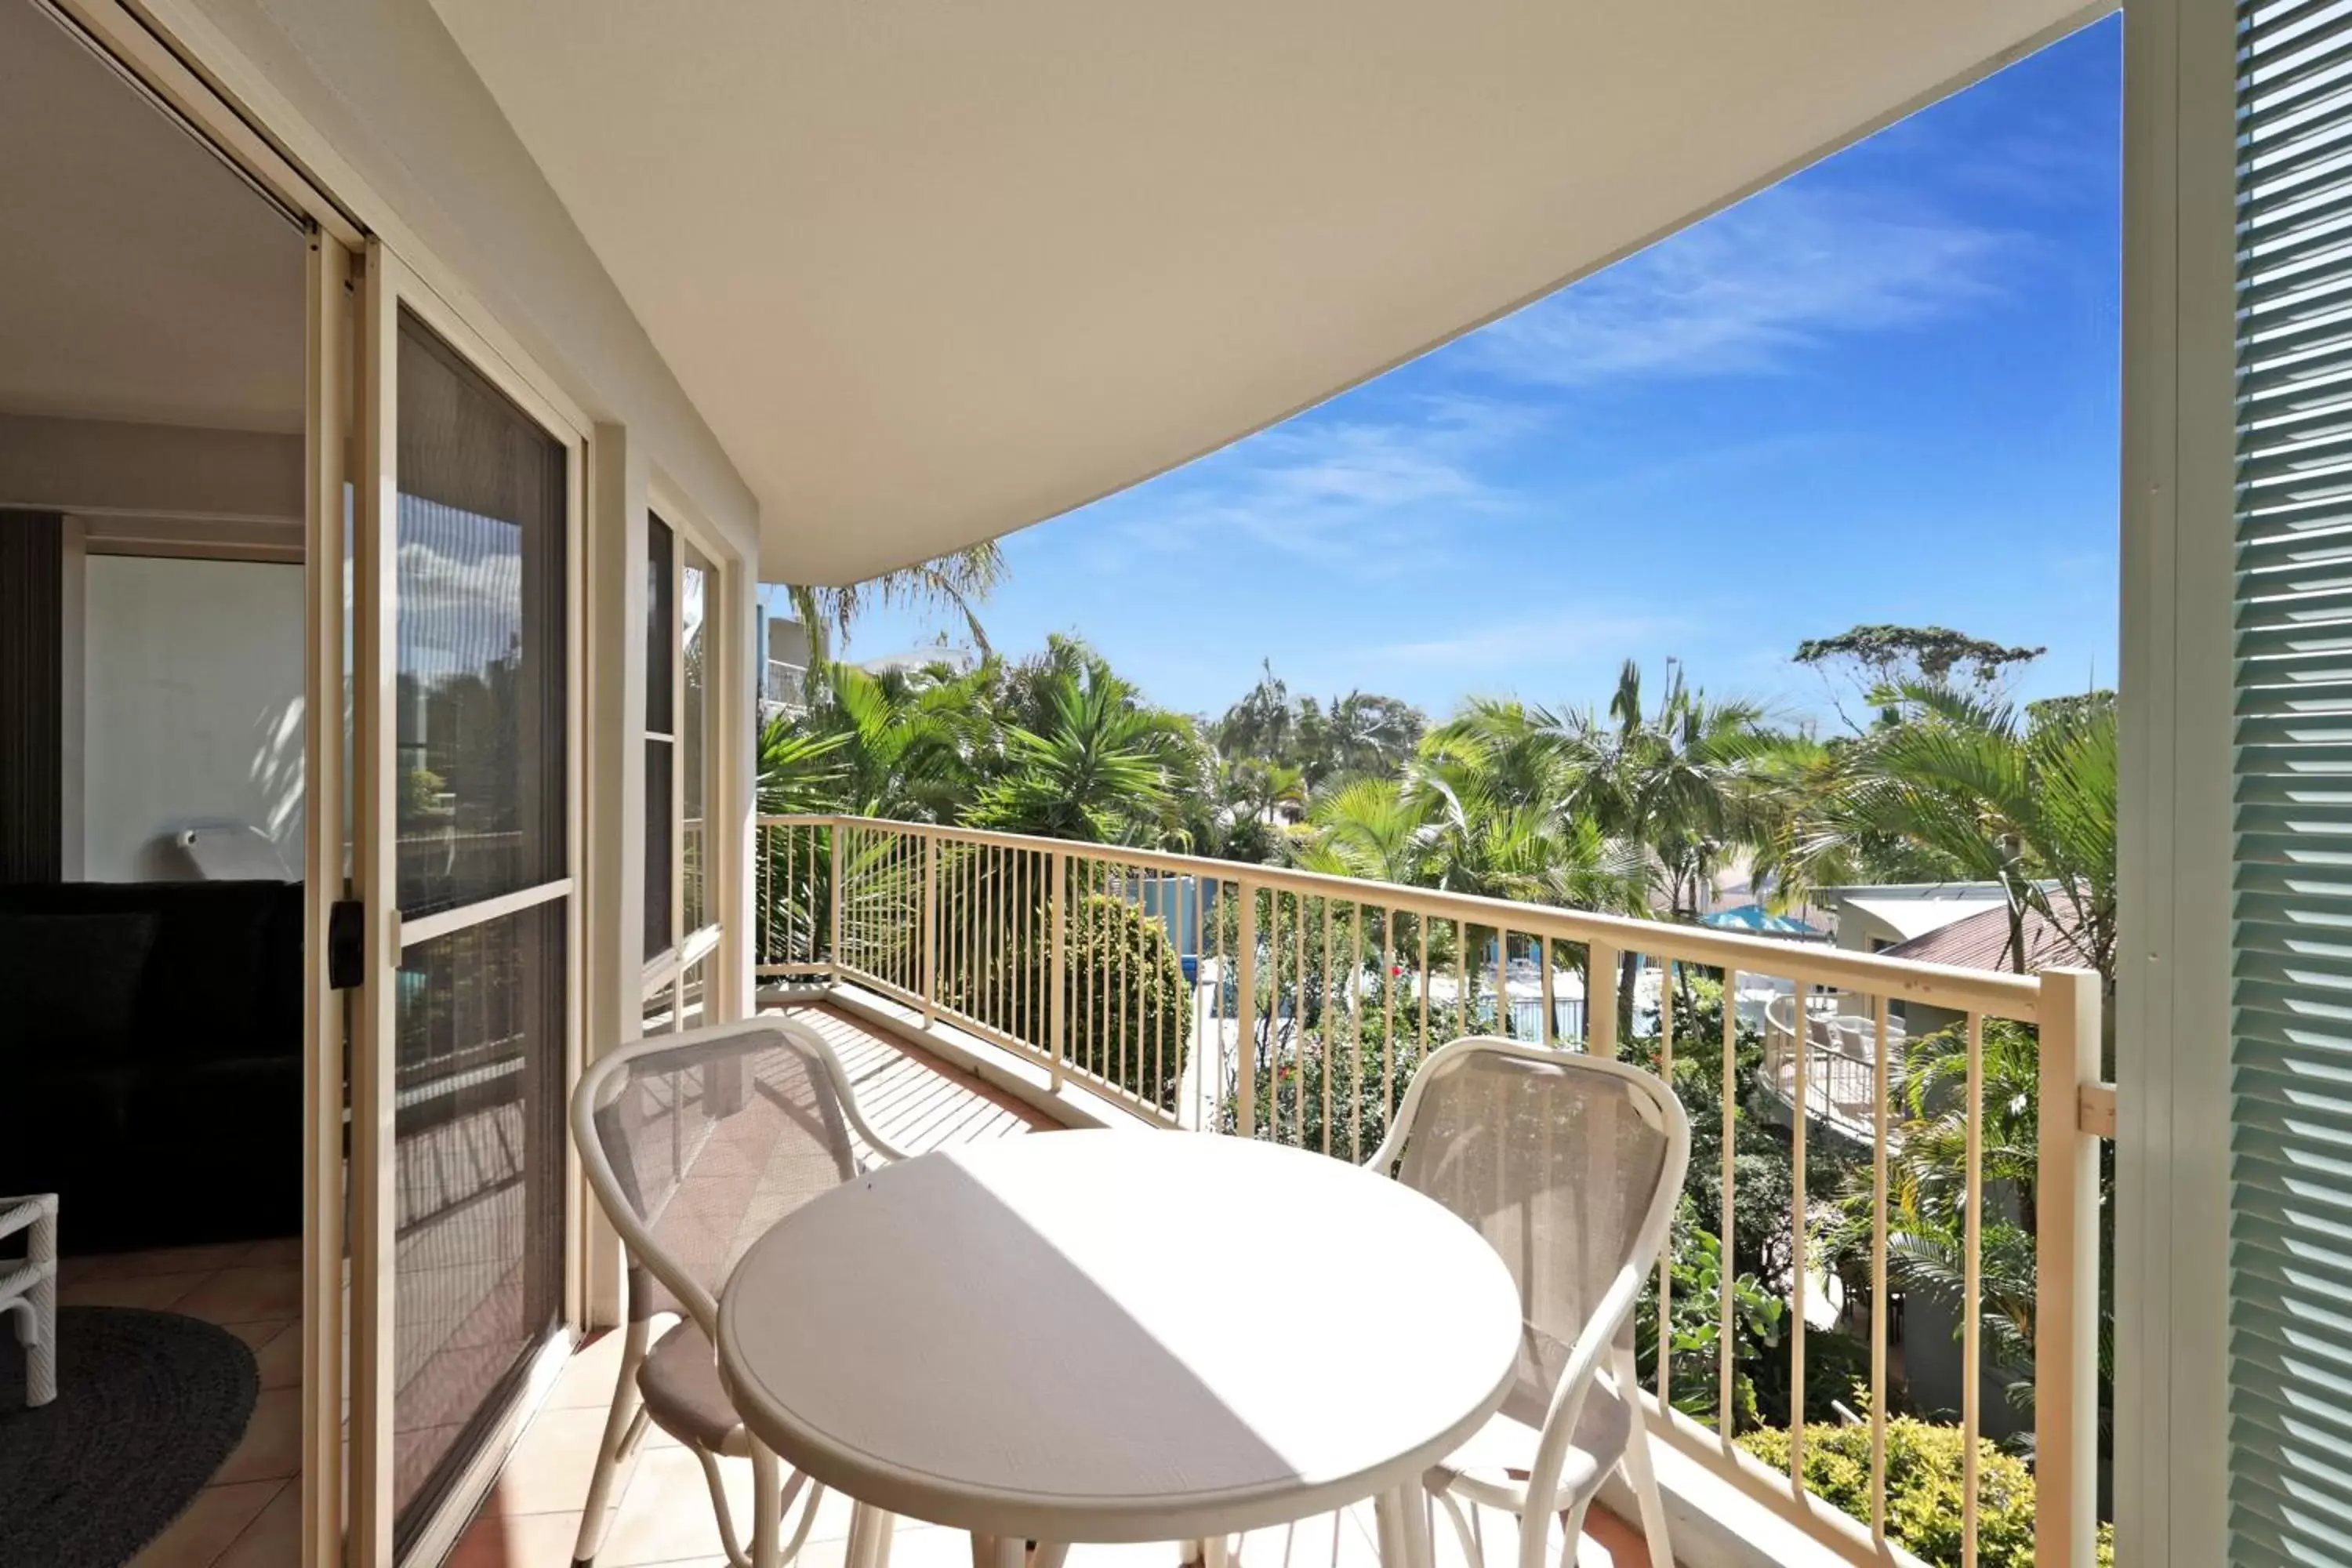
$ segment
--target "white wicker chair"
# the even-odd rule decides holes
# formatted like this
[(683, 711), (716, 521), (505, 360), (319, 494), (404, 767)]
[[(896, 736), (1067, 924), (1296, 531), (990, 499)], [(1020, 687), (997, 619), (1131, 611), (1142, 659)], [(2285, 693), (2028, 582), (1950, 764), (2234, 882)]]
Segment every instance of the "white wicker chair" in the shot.
[(1631, 1340), (1632, 1309), (1662, 1249), (1689, 1157), (1689, 1121), (1672, 1091), (1653, 1074), (1612, 1061), (1491, 1037), (1466, 1037), (1434, 1051), (1415, 1076), (1373, 1165), (1448, 1206), (1486, 1236), (1520, 1286), (1525, 1329), (1513, 1385), (1499, 1414), (1425, 1479), (1450, 1519), (1471, 1563), (1482, 1561), (1477, 1533), (1461, 1503), (1507, 1510), (1519, 1518), (1518, 1568), (1544, 1568), (1552, 1518), (1568, 1515), (1562, 1568), (1571, 1568), (1583, 1516), (1612, 1467), (1622, 1467), (1638, 1499), (1652, 1564), (1670, 1568), (1671, 1554), (1638, 1400)]
[(58, 1194), (43, 1194), (18, 1197), (0, 1197), (0, 1237), (26, 1232), (26, 1256), (19, 1264), (0, 1261), (0, 1317), (12, 1318), (26, 1358), (26, 1405), (35, 1408), (53, 1402), (57, 1395)]
[[(884, 1162), (903, 1157), (862, 1119), (844, 1068), (814, 1030), (785, 1016), (772, 1016), (661, 1037), (626, 1047), (592, 1064), (570, 1101), (571, 1128), (590, 1184), (620, 1234), (627, 1257), (627, 1320), (622, 1363), (575, 1548), (575, 1563), (592, 1564), (604, 1542), (613, 1476), (651, 1420), (677, 1437), (701, 1461), (729, 1560), (738, 1567), (792, 1560), (806, 1539), (824, 1489), (812, 1486), (793, 1540), (779, 1544), (782, 1517), (807, 1479), (797, 1472), (783, 1483), (776, 1457), (747, 1434), (721, 1384), (714, 1361), (719, 1295), (742, 1254), (780, 1218), (862, 1170), (856, 1140)], [(752, 1551), (743, 1551), (721, 1483), (719, 1456), (750, 1457), (754, 1474)], [(649, 1344), (652, 1320), (679, 1312), (681, 1321)], [(887, 1515), (870, 1522), (887, 1532)]]

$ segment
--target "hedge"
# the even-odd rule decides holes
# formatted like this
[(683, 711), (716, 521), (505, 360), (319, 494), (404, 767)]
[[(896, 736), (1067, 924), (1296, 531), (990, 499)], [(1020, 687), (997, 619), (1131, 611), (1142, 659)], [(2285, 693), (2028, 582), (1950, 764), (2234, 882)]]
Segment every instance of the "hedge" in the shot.
[[(1958, 1568), (1962, 1560), (1962, 1433), (1958, 1427), (1893, 1416), (1886, 1423), (1887, 1526), (1888, 1533), (1925, 1562), (1944, 1568)], [(1979, 1438), (1978, 1539), (1979, 1568), (2030, 1568), (2033, 1563), (2034, 1479), (2026, 1463)], [(1816, 1424), (1804, 1426), (1804, 1479), (1808, 1489), (1857, 1519), (1869, 1520), (1872, 1442), (1869, 1425)], [(1768, 1466), (1786, 1474), (1789, 1467), (1789, 1433), (1767, 1427), (1742, 1436), (1736, 1441)], [(2101, 1525), (2097, 1554), (2099, 1568), (2113, 1568), (2113, 1526)]]

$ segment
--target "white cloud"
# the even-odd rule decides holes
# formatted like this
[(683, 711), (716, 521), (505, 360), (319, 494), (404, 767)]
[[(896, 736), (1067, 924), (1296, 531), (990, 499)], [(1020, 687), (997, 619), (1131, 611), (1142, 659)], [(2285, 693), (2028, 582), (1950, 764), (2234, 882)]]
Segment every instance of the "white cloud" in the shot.
[(1685, 629), (1687, 624), (1671, 616), (1582, 616), (1570, 608), (1549, 615), (1474, 626), (1435, 638), (1384, 644), (1355, 649), (1349, 659), (1378, 668), (1440, 668), (1456, 671), (1530, 668), (1548, 662), (1601, 655), (1621, 656), (1664, 635)]
[(1836, 335), (1909, 326), (1995, 290), (1990, 273), (2010, 242), (1999, 234), (1913, 209), (1888, 192), (1784, 186), (1772, 189), (1496, 323), (1470, 340), (1486, 369), (1525, 382), (1574, 385), (1631, 376), (1697, 376), (1775, 372), (1801, 350)]
[(1121, 564), (1135, 552), (1192, 551), (1228, 544), (1245, 550), (1267, 548), (1321, 565), (1353, 568), (1360, 575), (1383, 575), (1400, 552), (1423, 533), (1430, 510), (1501, 512), (1514, 505), (1512, 495), (1480, 474), (1486, 460), (1537, 423), (1534, 411), (1476, 397), (1416, 397), (1381, 411), (1383, 417), (1307, 415), (1244, 440), (1110, 503), (1118, 521), (1091, 539), (1102, 565)]
[(431, 678), (457, 671), (478, 671), (486, 661), (505, 655), (520, 633), (521, 563), (516, 529), (448, 509), (405, 505), (396, 566), (404, 657), (411, 669)]

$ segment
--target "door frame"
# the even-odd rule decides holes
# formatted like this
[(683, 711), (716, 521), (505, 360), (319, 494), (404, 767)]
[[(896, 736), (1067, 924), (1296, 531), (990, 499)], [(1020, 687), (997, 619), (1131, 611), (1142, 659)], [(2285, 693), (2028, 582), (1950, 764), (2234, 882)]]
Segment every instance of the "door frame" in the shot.
[[(394, 1560), (395, 1118), (396, 973), (404, 947), (560, 897), (565, 903), (563, 1083), (576, 1081), (582, 1057), (585, 749), (583, 693), (586, 421), (567, 399), (514, 363), (383, 242), (368, 241), (358, 302), (353, 552), (353, 893), (364, 911), (363, 975), (356, 994), (351, 1073), (351, 1419), (348, 1541), (354, 1561), (390, 1563)], [(397, 648), (397, 342), (404, 308), (565, 450), (565, 874), (546, 883), (412, 922), (405, 933), (397, 906), (396, 812)], [(582, 1237), (569, 1196), (563, 1205), (562, 1321), (488, 1437), (411, 1539), (407, 1559), (431, 1563), (446, 1552), (491, 1481), (523, 1422), (560, 1370), (582, 1318)], [(562, 1184), (567, 1195), (582, 1184), (576, 1152), (564, 1138)]]
[(304, 879), (303, 1306), (302, 1562), (307, 1565), (336, 1563), (342, 1549), (344, 1349), (345, 1026), (342, 997), (334, 988), (331, 918), (347, 877), (345, 786), (346, 469), (344, 439), (351, 412), (353, 252), (314, 227), (306, 268)]

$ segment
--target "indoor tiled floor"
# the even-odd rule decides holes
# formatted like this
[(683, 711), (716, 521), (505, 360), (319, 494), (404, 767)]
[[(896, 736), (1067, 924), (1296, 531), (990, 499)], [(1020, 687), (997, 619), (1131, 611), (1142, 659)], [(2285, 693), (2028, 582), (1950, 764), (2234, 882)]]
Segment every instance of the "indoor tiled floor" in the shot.
[(290, 1239), (68, 1258), (60, 1267), (59, 1304), (137, 1307), (179, 1312), (222, 1325), (254, 1348), (261, 1389), (244, 1438), (182, 1516), (134, 1560), (135, 1568), (289, 1568), (299, 1561), (299, 1507), (301, 1306), (300, 1242)]

